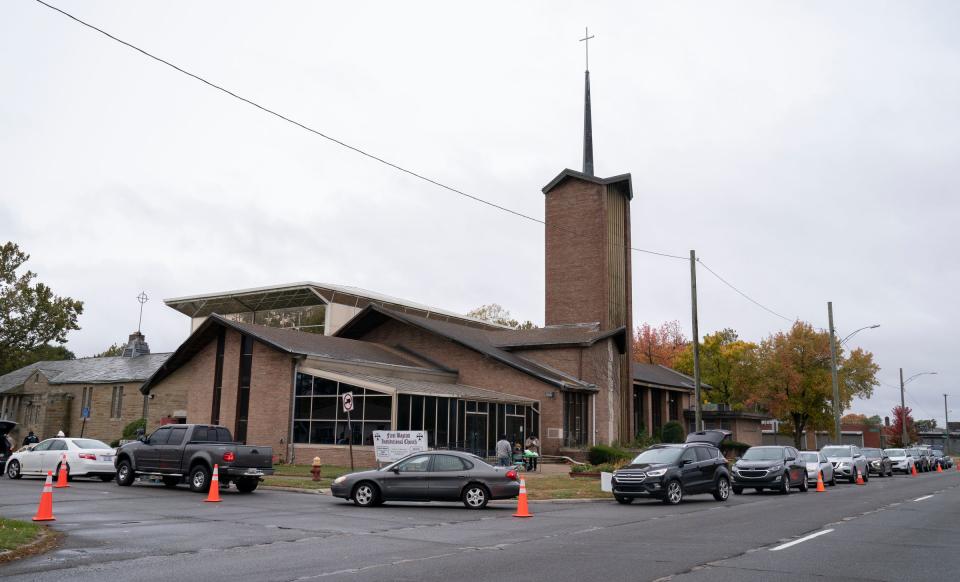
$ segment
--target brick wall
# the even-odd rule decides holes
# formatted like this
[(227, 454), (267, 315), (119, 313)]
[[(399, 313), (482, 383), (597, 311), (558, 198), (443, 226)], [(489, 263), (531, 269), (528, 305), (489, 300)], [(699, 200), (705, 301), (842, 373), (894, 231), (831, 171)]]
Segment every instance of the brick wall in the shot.
[[(128, 424), (142, 417), (143, 409), (143, 396), (139, 390), (141, 382), (119, 384), (73, 385), (56, 387), (62, 392), (70, 395), (70, 408), (69, 421), (64, 429), (68, 436), (79, 437), (82, 431), (84, 437), (99, 439), (107, 443), (121, 438), (123, 428)], [(92, 388), (90, 416), (84, 424), (82, 417), (83, 393), (84, 388)], [(115, 385), (123, 388), (120, 417), (112, 417), (112, 406)]]
[(290, 431), (291, 395), (293, 380), (294, 360), (290, 355), (279, 352), (256, 341), (253, 350), (247, 436), (247, 442), (253, 444), (271, 446), (276, 459), (286, 459), (288, 455), (287, 446)]
[(607, 311), (605, 259), (605, 190), (603, 186), (581, 180), (568, 179), (545, 196), (545, 220), (548, 226), (545, 231), (545, 301), (547, 325), (568, 323), (603, 322), (607, 319)]
[[(313, 458), (319, 456), (323, 465), (333, 465), (350, 467), (349, 450), (348, 446), (326, 445), (317, 445), (295, 444), (293, 462), (308, 465), (312, 463)], [(358, 469), (376, 467), (374, 447), (369, 446), (353, 445), (354, 467)]]

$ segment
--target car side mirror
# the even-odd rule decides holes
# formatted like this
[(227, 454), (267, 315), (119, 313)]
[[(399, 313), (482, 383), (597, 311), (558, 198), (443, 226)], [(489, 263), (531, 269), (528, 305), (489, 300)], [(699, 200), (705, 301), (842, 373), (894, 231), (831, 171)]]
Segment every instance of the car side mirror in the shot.
[(694, 461), (690, 459), (682, 459), (680, 463), (681, 465), (682, 466), (690, 464)]
[(138, 438), (138, 442), (139, 441), (145, 444), (149, 444), (149, 441), (147, 437), (146, 436), (142, 436)]
[(399, 474), (400, 473), (400, 469), (398, 467), (394, 467), (390, 470), (395, 474)]
[(796, 457), (788, 456), (790, 457), (786, 457), (785, 461), (795, 461), (796, 459)]

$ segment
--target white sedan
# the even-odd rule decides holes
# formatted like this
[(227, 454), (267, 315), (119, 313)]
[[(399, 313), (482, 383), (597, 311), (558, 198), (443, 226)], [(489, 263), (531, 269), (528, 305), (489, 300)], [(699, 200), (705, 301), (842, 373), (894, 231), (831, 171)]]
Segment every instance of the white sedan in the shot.
[(115, 450), (102, 441), (86, 438), (51, 438), (36, 444), (23, 447), (11, 455), (6, 465), (5, 474), (12, 479), (17, 479), (23, 476), (46, 476), (48, 470), (52, 472), (56, 481), (65, 455), (69, 478), (84, 476), (98, 477), (103, 481), (113, 480), (116, 471), (114, 466)]

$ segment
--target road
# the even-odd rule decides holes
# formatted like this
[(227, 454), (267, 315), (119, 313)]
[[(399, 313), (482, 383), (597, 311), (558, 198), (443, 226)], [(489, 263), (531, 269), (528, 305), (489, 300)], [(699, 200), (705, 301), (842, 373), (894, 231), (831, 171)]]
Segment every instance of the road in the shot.
[[(712, 581), (831, 580), (937, 581), (957, 579), (960, 561), (960, 472), (871, 479), (867, 486), (839, 485), (825, 493), (763, 494), (748, 493), (721, 504), (706, 496), (696, 496), (673, 508), (653, 501), (621, 506), (612, 502), (532, 503), (533, 519), (512, 519), (513, 504), (498, 503), (478, 513), (453, 504), (392, 504), (363, 510), (331, 497), (264, 490), (248, 496), (226, 491), (220, 504), (203, 503), (201, 495), (144, 484), (122, 489), (111, 483), (73, 482), (71, 489), (55, 491), (55, 528), (68, 534), (62, 546), (53, 552), (0, 567), (0, 577), (7, 581), (118, 580), (242, 580), (285, 581), (318, 579), (364, 581), (640, 580)], [(28, 519), (35, 510), (41, 486), (40, 480), (0, 481), (0, 515)]]

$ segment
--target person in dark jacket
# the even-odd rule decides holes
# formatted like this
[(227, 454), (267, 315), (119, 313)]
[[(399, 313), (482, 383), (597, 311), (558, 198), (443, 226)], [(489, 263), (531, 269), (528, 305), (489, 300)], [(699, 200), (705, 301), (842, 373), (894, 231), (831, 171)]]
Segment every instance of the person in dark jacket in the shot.
[(32, 444), (39, 443), (40, 441), (33, 431), (29, 431), (28, 435), (24, 439), (22, 445), (25, 446)]

